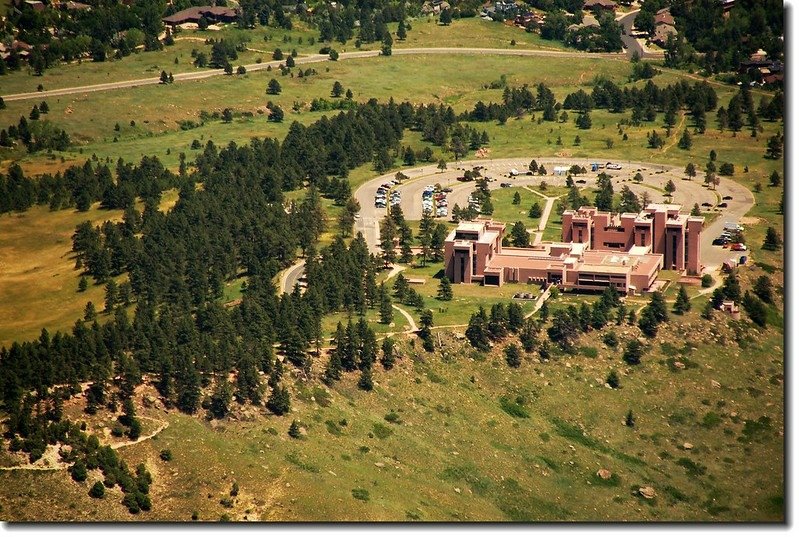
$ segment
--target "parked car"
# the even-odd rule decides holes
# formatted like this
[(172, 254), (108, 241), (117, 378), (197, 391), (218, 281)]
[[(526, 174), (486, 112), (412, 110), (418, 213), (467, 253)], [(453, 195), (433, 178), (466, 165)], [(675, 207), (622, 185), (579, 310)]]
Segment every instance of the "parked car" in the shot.
[(712, 207), (713, 205), (711, 203), (705, 202), (701, 204), (703, 205), (701, 206), (706, 207)]
[(712, 245), (717, 246), (723, 246), (727, 244), (729, 240), (723, 237), (719, 237), (715, 239), (714, 239), (712, 243)]
[(454, 190), (450, 187), (446, 187), (442, 189), (442, 192), (449, 193), (450, 193)]
[(722, 208), (727, 208), (728, 206), (729, 205), (725, 202), (723, 202), (719, 204), (718, 203), (717, 207)]
[(575, 181), (575, 183), (580, 184), (586, 184), (586, 180), (580, 179), (579, 179)]
[(731, 251), (746, 251), (747, 249), (746, 245), (742, 243), (735, 243), (730, 246)]
[(621, 170), (622, 168), (623, 167), (619, 164), (609, 162), (606, 164), (606, 168), (612, 170)]
[(731, 200), (733, 199), (732, 196), (727, 195), (722, 198), (724, 200)]
[(508, 188), (512, 186), (510, 183), (502, 183), (501, 182), (500, 187), (504, 188)]

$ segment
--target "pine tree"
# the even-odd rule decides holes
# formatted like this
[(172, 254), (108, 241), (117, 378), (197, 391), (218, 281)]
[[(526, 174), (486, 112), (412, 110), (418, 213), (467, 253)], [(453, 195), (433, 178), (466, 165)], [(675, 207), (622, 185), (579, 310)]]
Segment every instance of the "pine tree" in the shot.
[(705, 304), (705, 305), (701, 314), (701, 318), (708, 320), (712, 320), (714, 313), (715, 308), (713, 307), (713, 303), (709, 301)]
[(440, 281), (438, 288), (437, 299), (443, 301), (448, 301), (452, 300), (453, 296), (452, 286), (449, 280), (446, 276), (443, 276)]
[(620, 383), (618, 375), (614, 369), (609, 374), (606, 380), (606, 384), (608, 384), (611, 388), (616, 389), (620, 388)]
[(512, 343), (506, 347), (504, 352), (506, 361), (509, 366), (513, 368), (518, 368), (521, 364), (521, 355), (519, 349), (517, 345)]
[(524, 312), (520, 304), (511, 301), (507, 306), (508, 329), (514, 333), (518, 333), (522, 329), (524, 322)]
[(764, 302), (769, 304), (773, 302), (772, 284), (767, 275), (761, 275), (756, 281), (753, 287), (754, 294), (760, 298)]
[(358, 388), (365, 391), (372, 391), (373, 387), (372, 373), (371, 366), (363, 369), (359, 378), (357, 385)]
[(85, 292), (88, 286), (88, 281), (86, 277), (85, 276), (81, 276), (78, 286), (78, 292)]
[[(654, 337), (656, 336), (659, 324), (651, 307), (648, 306), (643, 309), (640, 319), (638, 321), (638, 326), (645, 335), (649, 337)], [(635, 313), (631, 311), (631, 315)]]
[(272, 95), (278, 95), (281, 93), (282, 89), (280, 84), (277, 80), (273, 78), (268, 82), (267, 89), (266, 93)]
[(93, 302), (89, 301), (86, 306), (84, 310), (84, 320), (90, 322), (94, 321), (97, 317), (97, 313)]
[(735, 272), (731, 272), (725, 279), (724, 283), (721, 289), (724, 299), (740, 302), (742, 294), (740, 283)]
[(770, 176), (769, 181), (770, 186), (777, 187), (775, 186), (780, 186), (781, 182), (780, 174), (779, 174), (775, 169)]
[(380, 311), (380, 322), (383, 324), (391, 324), (393, 321), (393, 309), (390, 296), (385, 286), (385, 283), (381, 283), (379, 289)]
[(290, 412), (290, 396), (288, 390), (284, 387), (278, 384), (272, 391), (266, 405), (267, 408), (276, 415), (280, 416)]
[(471, 315), (465, 334), (471, 345), (481, 351), (487, 352), (490, 348), (489, 337), (487, 327), (488, 319), (484, 309), (481, 305), (477, 312)]
[(687, 291), (684, 285), (681, 285), (675, 302), (673, 310), (675, 314), (681, 315), (691, 310), (691, 304), (688, 295)]
[(678, 143), (678, 148), (685, 150), (690, 150), (692, 146), (692, 139), (687, 129), (685, 129)]
[(406, 27), (404, 21), (405, 20), (400, 20), (397, 30), (397, 35), (398, 39), (402, 41), (406, 39), (407, 35)]
[(292, 421), (288, 430), (288, 434), (290, 438), (298, 439), (301, 437), (300, 426), (296, 419), (292, 420)]
[(779, 250), (782, 246), (782, 240), (774, 227), (768, 226), (766, 234), (762, 247), (763, 249), (773, 251)]
[(92, 487), (89, 492), (89, 496), (93, 498), (100, 499), (104, 498), (105, 492), (105, 487), (102, 481), (96, 481)]
[(519, 334), (519, 338), (524, 352), (529, 353), (533, 352), (537, 344), (537, 328), (533, 319), (526, 319)]
[(221, 419), (227, 416), (230, 409), (230, 405), (232, 401), (233, 393), (233, 389), (227, 379), (224, 379), (220, 382), (219, 382), (215, 391), (211, 397), (211, 402), (210, 411), (212, 416), (217, 419)]
[(629, 410), (626, 416), (625, 421), (625, 425), (628, 427), (633, 428), (635, 425), (635, 419), (632, 410)]
[(382, 354), (380, 360), (381, 364), (385, 370), (389, 370), (393, 368), (396, 358), (395, 356), (394, 341), (392, 338), (388, 337), (383, 340), (382, 345)]
[(105, 304), (104, 311), (107, 313), (112, 311), (117, 302), (118, 298), (118, 287), (116, 283), (113, 279), (109, 279), (108, 283), (106, 285), (105, 300)]

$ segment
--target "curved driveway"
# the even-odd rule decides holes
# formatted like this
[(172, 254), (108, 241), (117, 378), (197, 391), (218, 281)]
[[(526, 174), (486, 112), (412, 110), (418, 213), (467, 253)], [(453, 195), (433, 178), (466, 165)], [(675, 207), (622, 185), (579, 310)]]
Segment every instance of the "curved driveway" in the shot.
[[(712, 240), (722, 232), (725, 221), (737, 222), (748, 212), (754, 203), (754, 197), (748, 189), (729, 179), (723, 177), (716, 191), (705, 188), (701, 179), (686, 180), (682, 168), (665, 165), (627, 161), (615, 161), (622, 165), (622, 170), (605, 170), (612, 178), (616, 193), (626, 184), (639, 196), (647, 191), (653, 203), (665, 202), (664, 185), (671, 179), (677, 187), (671, 202), (683, 205), (684, 211), (689, 211), (695, 203), (710, 203), (715, 207), (723, 196), (732, 196), (718, 218), (703, 230), (701, 260), (708, 270), (714, 270), (734, 254), (718, 246), (712, 246)], [(456, 180), (466, 170), (478, 165), (485, 167), (482, 174), (496, 179), (488, 184), (491, 189), (500, 188), (500, 182), (508, 182), (516, 186), (536, 186), (544, 179), (550, 186), (565, 186), (565, 176), (554, 176), (554, 166), (578, 164), (589, 169), (591, 162), (606, 162), (606, 159), (564, 158), (536, 157), (538, 164), (543, 164), (550, 173), (545, 176), (525, 176), (509, 177), (509, 171), (513, 168), (524, 172), (533, 157), (463, 161), (448, 164), (448, 169), (442, 172), (434, 164), (402, 170), (410, 178), (395, 188), (402, 194), (401, 206), (407, 220), (420, 220), (422, 215), (421, 194), (425, 186), (437, 184), (454, 189), (448, 196), (449, 210), (456, 204), (464, 208), (470, 193), (477, 187), (474, 182), (463, 183)], [(356, 222), (356, 232), (362, 232), (372, 253), (379, 253), (379, 221), (387, 215), (387, 209), (374, 208), (374, 196), (378, 187), (394, 177), (396, 171), (373, 179), (359, 187), (354, 194), (361, 206), (360, 218)], [(593, 186), (597, 174), (590, 172), (574, 179), (585, 179), (587, 187)], [(633, 182), (632, 178), (639, 170), (645, 180), (640, 184)]]
[[(432, 47), (430, 48), (394, 48), (392, 52), (393, 56), (433, 54), (499, 55), (503, 56), (581, 58), (589, 57), (617, 59), (625, 59), (625, 54), (607, 53), (589, 53), (578, 51), (561, 51), (481, 48), (461, 47), (463, 48)], [(93, 92), (160, 84), (160, 77), (138, 79), (34, 92), (4, 95), (4, 101), (12, 101)], [(223, 69), (212, 69), (195, 72), (173, 74), (175, 82), (184, 82), (204, 79), (225, 74)], [(378, 57), (381, 51), (368, 51), (343, 52), (339, 54), (339, 60)], [(330, 61), (327, 54), (314, 54), (295, 58), (295, 64), (302, 65)], [(277, 67), (283, 63), (281, 60), (244, 65), (248, 73)]]

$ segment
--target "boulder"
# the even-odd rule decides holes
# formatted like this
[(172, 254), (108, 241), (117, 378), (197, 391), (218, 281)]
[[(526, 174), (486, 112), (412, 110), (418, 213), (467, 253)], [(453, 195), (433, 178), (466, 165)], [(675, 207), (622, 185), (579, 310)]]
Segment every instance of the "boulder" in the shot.
[(641, 496), (646, 499), (652, 499), (656, 497), (656, 493), (653, 487), (649, 486), (643, 486), (645, 487), (640, 487), (638, 491)]
[(601, 479), (606, 480), (610, 479), (612, 477), (612, 473), (608, 470), (603, 468), (598, 470), (596, 475), (601, 478)]

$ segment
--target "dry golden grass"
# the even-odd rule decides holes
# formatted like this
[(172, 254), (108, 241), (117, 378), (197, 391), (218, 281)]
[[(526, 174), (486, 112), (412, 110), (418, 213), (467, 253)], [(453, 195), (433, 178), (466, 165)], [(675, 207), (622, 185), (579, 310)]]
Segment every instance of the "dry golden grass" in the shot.
[(102, 211), (95, 205), (90, 211), (83, 213), (72, 210), (51, 212), (45, 207), (35, 207), (24, 213), (12, 213), (0, 215), (0, 320), (0, 345), (9, 345), (13, 340), (22, 341), (37, 337), (43, 327), (51, 331), (68, 329), (81, 316), (87, 302), (92, 301), (100, 311), (104, 298), (103, 287), (91, 285), (84, 293), (76, 293), (80, 276), (71, 253), (71, 236), (78, 223), (89, 220), (97, 225), (106, 220), (121, 219), (121, 211)]

